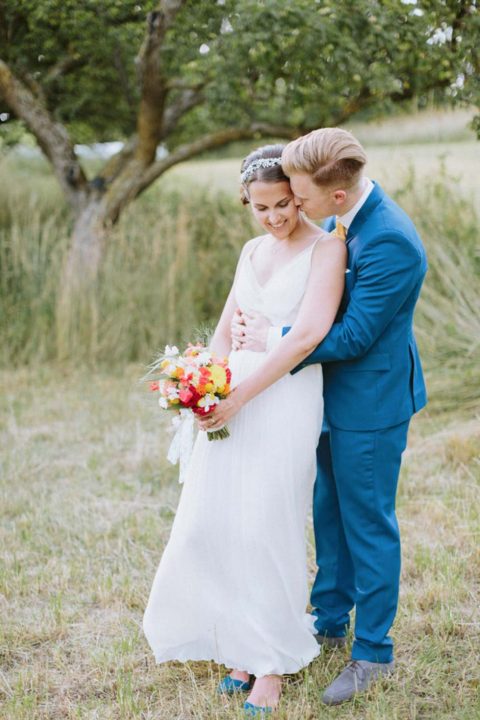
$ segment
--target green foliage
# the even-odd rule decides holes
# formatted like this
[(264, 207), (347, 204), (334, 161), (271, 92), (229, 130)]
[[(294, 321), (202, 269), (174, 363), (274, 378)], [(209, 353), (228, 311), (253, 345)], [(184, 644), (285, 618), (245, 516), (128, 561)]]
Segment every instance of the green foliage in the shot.
[[(204, 85), (204, 102), (186, 115), (166, 143), (172, 148), (182, 140), (217, 128), (260, 121), (296, 127), (307, 127), (336, 124), (358, 112), (387, 112), (393, 103), (414, 97), (421, 106), (434, 95), (438, 101), (465, 101), (478, 105), (478, 53), (476, 46), (480, 25), (477, 2), (419, 0), (415, 4), (392, 0), (357, 0), (354, 4), (345, 0), (297, 0), (293, 4), (280, 0), (226, 0), (219, 2), (187, 0), (163, 44), (161, 61), (172, 84), (169, 100), (173, 103), (181, 91), (177, 86)], [(157, 2), (128, 0), (38, 0), (4, 0), (0, 7), (0, 57), (43, 95), (57, 118), (68, 125), (76, 141), (128, 136), (135, 128), (139, 91), (134, 63), (145, 33), (147, 13), (156, 7)]]
[(0, 153), (4, 153), (14, 147), (19, 143), (31, 140), (28, 136), (22, 123), (18, 121), (12, 122), (0, 122)]
[(39, 2), (28, 0), (6, 0), (0, 7), (0, 57), (11, 64), (12, 68), (33, 87), (40, 88), (56, 118), (71, 126), (76, 142), (101, 138), (105, 130), (109, 137), (128, 133), (132, 130), (136, 111), (137, 93), (133, 60), (143, 38), (145, 14), (155, 6), (152, 1), (139, 4), (122, 0), (85, 0), (79, 3), (75, 0), (51, 0)]

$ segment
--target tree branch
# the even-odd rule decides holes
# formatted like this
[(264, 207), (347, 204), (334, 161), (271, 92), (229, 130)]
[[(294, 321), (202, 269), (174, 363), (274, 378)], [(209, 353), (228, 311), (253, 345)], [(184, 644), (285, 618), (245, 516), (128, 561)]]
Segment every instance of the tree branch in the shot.
[(163, 138), (167, 137), (175, 128), (180, 118), (194, 107), (202, 103), (204, 99), (201, 91), (202, 87), (200, 86), (196, 88), (185, 89), (174, 102), (165, 109), (164, 114), (161, 136)]
[[(103, 214), (107, 222), (111, 224), (115, 223), (124, 207), (145, 190), (160, 176), (173, 166), (196, 155), (207, 150), (222, 146), (236, 140), (265, 137), (282, 137), (291, 139), (300, 133), (291, 128), (273, 126), (265, 124), (253, 124), (246, 128), (230, 128), (206, 135), (198, 140), (181, 145), (166, 157), (153, 163), (147, 169), (139, 163), (137, 158), (133, 157), (125, 163), (113, 182), (106, 187), (106, 191), (102, 199), (103, 207)], [(304, 128), (302, 132), (308, 131)]]
[(308, 129), (296, 130), (292, 128), (257, 123), (245, 128), (230, 128), (206, 135), (190, 143), (186, 143), (178, 147), (167, 156), (155, 162), (144, 171), (139, 183), (139, 193), (145, 189), (155, 180), (173, 166), (201, 153), (227, 144), (236, 141), (254, 138), (269, 137), (283, 138), (290, 140), (299, 135), (308, 131)]
[(135, 134), (130, 137), (121, 150), (110, 158), (105, 164), (101, 170), (91, 182), (100, 185), (106, 186), (111, 184), (119, 175), (128, 163), (134, 157), (138, 147), (138, 136)]
[(341, 125), (351, 118), (355, 114), (366, 107), (373, 102), (375, 102), (375, 98), (371, 94), (370, 90), (367, 86), (363, 86), (355, 96), (349, 99), (340, 112), (333, 117), (330, 121), (332, 126), (337, 126)]
[(45, 79), (45, 84), (49, 85), (57, 81), (59, 78), (64, 76), (73, 70), (86, 64), (86, 59), (81, 57), (78, 53), (71, 55), (67, 55), (59, 60), (56, 64), (51, 67), (46, 74)]
[(141, 96), (137, 124), (139, 143), (137, 153), (137, 158), (143, 165), (148, 166), (154, 160), (157, 146), (162, 136), (162, 129), (164, 112), (167, 93), (167, 79), (162, 71), (161, 65), (160, 50), (166, 34), (186, 0), (161, 0), (157, 10), (150, 13), (147, 18), (147, 30), (145, 38), (136, 60), (141, 86)]
[(37, 99), (29, 88), (14, 75), (7, 64), (0, 59), (0, 92), (7, 104), (18, 118), (22, 119), (33, 134), (42, 150), (51, 163), (55, 173), (73, 209), (77, 211), (84, 201), (87, 188), (87, 180), (75, 154), (73, 147), (65, 127), (59, 123), (55, 122), (41, 102)]

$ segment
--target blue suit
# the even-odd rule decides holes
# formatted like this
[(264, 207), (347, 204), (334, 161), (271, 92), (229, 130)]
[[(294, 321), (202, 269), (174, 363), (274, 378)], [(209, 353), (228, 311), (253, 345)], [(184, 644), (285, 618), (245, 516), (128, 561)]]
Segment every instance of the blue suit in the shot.
[[(324, 340), (294, 372), (312, 363), (323, 363), (324, 374), (325, 424), (317, 451), (318, 469), (314, 492), (314, 522), (318, 570), (311, 597), (318, 633), (337, 637), (345, 635), (350, 619), (350, 611), (356, 606), (355, 638), (352, 650), (352, 659), (389, 663), (393, 658), (393, 644), (388, 634), (397, 610), (400, 572), (400, 539), (395, 510), (395, 499), (402, 452), (405, 448), (410, 417), (426, 404), (426, 390), (412, 325), (414, 309), (427, 268), (425, 251), (412, 221), (376, 184), (352, 222), (347, 234), (348, 264), (344, 297), (336, 322)], [(335, 222), (331, 218), (326, 228), (331, 230)]]

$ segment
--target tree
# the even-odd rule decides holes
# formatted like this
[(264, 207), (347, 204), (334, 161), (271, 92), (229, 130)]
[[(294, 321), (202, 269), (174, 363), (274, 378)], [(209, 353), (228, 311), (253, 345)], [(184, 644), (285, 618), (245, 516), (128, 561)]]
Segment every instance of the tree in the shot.
[[(155, 0), (0, 0), (0, 114), (23, 120), (51, 164), (73, 213), (74, 223), (71, 250), (65, 273), (64, 287), (70, 293), (96, 278), (107, 230), (118, 220), (123, 208), (173, 165), (200, 153), (240, 139), (270, 137), (289, 139), (314, 127), (339, 125), (357, 113), (386, 111), (395, 104), (415, 98), (420, 102), (433, 94), (441, 101), (475, 100), (478, 95), (478, 53), (475, 39), (480, 28), (477, 0), (439, 0), (323, 0)], [(93, 177), (88, 177), (74, 150), (76, 141), (123, 137), (124, 147)]]

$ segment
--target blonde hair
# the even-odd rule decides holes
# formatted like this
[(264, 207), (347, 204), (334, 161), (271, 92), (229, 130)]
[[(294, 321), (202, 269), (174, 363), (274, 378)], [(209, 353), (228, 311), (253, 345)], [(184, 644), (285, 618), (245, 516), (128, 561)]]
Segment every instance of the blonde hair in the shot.
[(282, 168), (287, 176), (294, 172), (307, 173), (317, 185), (338, 185), (348, 188), (355, 186), (358, 182), (367, 159), (364, 149), (356, 138), (348, 131), (338, 128), (321, 128), (313, 131), (289, 143), (284, 149), (282, 155)]

